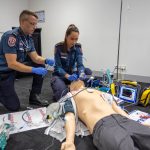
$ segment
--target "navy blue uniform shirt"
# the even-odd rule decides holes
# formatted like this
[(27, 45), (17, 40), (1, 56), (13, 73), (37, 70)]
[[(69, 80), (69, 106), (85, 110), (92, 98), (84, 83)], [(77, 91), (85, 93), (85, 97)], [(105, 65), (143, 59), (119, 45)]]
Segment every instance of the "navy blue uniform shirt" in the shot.
[(0, 45), (0, 72), (4, 72), (11, 71), (10, 67), (9, 69), (7, 63), (5, 56), (5, 54), (17, 54), (17, 61), (22, 62), (25, 60), (28, 52), (32, 52), (36, 50), (35, 49), (32, 37), (28, 35), (26, 35), (22, 32), (21, 28), (15, 28), (15, 29), (8, 31), (3, 34), (1, 38)]
[(63, 42), (56, 44), (55, 47), (55, 61), (54, 74), (60, 76), (64, 77), (64, 76), (66, 73), (71, 74), (76, 71), (78, 71), (80, 73), (82, 71), (84, 71), (83, 59), (82, 56), (83, 56), (81, 48), (81, 44), (77, 43), (66, 52), (68, 53), (63, 53)]

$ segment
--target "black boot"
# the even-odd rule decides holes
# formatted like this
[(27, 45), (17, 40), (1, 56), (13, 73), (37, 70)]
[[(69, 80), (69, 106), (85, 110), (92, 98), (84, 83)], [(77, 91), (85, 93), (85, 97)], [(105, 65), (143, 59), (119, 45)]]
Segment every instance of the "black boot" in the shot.
[(39, 94), (33, 93), (31, 91), (29, 99), (29, 104), (41, 106), (48, 106), (49, 105), (48, 101), (44, 100), (40, 100), (42, 99), (40, 98)]

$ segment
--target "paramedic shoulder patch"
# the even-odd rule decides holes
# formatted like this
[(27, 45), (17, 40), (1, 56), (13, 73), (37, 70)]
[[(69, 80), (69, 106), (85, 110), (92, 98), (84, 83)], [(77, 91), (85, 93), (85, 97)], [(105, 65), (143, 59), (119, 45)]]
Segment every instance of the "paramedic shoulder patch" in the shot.
[(8, 45), (11, 47), (15, 46), (16, 42), (16, 38), (12, 36), (11, 35), (8, 39)]

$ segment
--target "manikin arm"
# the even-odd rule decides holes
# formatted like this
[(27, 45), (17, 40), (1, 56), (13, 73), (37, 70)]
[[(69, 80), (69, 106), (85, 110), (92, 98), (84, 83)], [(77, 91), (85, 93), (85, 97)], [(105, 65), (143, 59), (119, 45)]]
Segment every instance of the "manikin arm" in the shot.
[(65, 124), (66, 136), (66, 140), (63, 144), (62, 142), (61, 149), (62, 150), (75, 150), (74, 140), (75, 134), (75, 125), (76, 127), (75, 121), (75, 117), (74, 113), (70, 112), (68, 112), (65, 116), (66, 123)]
[(150, 127), (150, 124), (148, 123), (146, 123), (142, 122), (141, 124), (145, 126)]
[(112, 107), (115, 112), (119, 114), (128, 118), (129, 118), (129, 115), (123, 110), (113, 101), (112, 103)]
[[(118, 107), (114, 101), (113, 100), (112, 106), (113, 110), (118, 113), (130, 119), (129, 115), (123, 110), (119, 107)], [(150, 124), (148, 123), (146, 123), (142, 122), (141, 124), (145, 126), (150, 127)]]

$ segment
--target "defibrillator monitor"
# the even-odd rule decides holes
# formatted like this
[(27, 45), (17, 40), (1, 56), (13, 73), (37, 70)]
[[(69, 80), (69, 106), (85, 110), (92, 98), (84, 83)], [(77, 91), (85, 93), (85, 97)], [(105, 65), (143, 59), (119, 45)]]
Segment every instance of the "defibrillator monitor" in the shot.
[(132, 87), (126, 86), (120, 86), (120, 92), (118, 97), (123, 100), (127, 102), (136, 103), (137, 99), (137, 89)]

